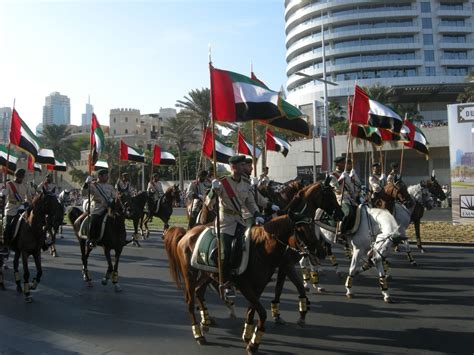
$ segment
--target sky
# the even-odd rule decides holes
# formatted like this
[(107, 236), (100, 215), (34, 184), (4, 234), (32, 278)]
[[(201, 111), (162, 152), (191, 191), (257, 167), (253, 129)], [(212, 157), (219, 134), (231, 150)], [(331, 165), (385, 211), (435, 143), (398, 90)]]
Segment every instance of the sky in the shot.
[(192, 89), (209, 87), (208, 57), (210, 44), (213, 66), (249, 75), (251, 63), (257, 76), (271, 88), (278, 91), (286, 81), (285, 69), (284, 0), (195, 0), (113, 1), (107, 0), (51, 1), (0, 0), (0, 107), (12, 107), (14, 99), (17, 111), (33, 130), (42, 120), (42, 112), (45, 99), (51, 92), (58, 91), (71, 99), (71, 124), (79, 124), (89, 95), (100, 123), (108, 126), (110, 108), (137, 108), (143, 113), (157, 113), (161, 107), (172, 107)]

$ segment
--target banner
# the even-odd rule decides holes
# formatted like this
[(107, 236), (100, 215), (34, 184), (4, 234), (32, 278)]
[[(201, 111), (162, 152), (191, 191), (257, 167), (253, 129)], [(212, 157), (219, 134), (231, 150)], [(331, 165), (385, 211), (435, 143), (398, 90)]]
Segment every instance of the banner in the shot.
[(474, 224), (474, 103), (462, 104), (448, 105), (448, 118), (449, 136), (450, 158), (451, 180), (452, 215), (454, 224)]

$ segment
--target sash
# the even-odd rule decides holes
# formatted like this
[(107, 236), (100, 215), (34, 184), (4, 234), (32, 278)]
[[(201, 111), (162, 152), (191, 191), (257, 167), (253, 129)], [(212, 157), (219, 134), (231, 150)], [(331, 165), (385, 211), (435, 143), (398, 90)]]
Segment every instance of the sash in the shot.
[(9, 182), (9, 185), (13, 192), (15, 197), (18, 202), (23, 202), (23, 200), (17, 190), (13, 182)]
[(225, 191), (231, 201), (232, 204), (234, 208), (239, 214), (240, 216), (241, 211), (241, 207), (236, 195), (232, 188), (230, 184), (225, 177), (222, 181), (221, 181)]
[(109, 197), (108, 199), (107, 195), (103, 189), (101, 188), (99, 184), (95, 184), (96, 187), (100, 194), (104, 199), (106, 204), (109, 202)]

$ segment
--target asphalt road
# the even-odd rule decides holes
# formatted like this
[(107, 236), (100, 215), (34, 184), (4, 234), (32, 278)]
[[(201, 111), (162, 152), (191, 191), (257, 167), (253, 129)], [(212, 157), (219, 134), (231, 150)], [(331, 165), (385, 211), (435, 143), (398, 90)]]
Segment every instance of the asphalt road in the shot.
[[(162, 242), (157, 233), (153, 233), (150, 239), (142, 243), (142, 248), (126, 247), (120, 263), (120, 282), (124, 292), (115, 293), (112, 285), (102, 286), (100, 280), (104, 273), (106, 264), (101, 249), (95, 250), (90, 259), (90, 268), (94, 280), (92, 288), (86, 288), (82, 280), (79, 248), (68, 227), (64, 238), (58, 241), (58, 259), (43, 253), (44, 276), (31, 304), (26, 304), (22, 296), (15, 292), (11, 267), (6, 271), (7, 291), (0, 291), (0, 354), (227, 354), (244, 354), (244, 345), (240, 338), (246, 301), (239, 294), (236, 301), (238, 320), (229, 319), (225, 308), (212, 291), (208, 293), (208, 307), (219, 325), (206, 334), (210, 345), (200, 347), (194, 342), (182, 292), (171, 282)], [(310, 294), (312, 306), (305, 328), (297, 326), (297, 297), (293, 285), (286, 285), (281, 304), (282, 316), (289, 324), (285, 326), (275, 325), (270, 318), (260, 350), (264, 354), (404, 354), (408, 353), (441, 354), (449, 353), (472, 354), (474, 350), (473, 286), (474, 254), (472, 248), (452, 248), (431, 246), (426, 254), (413, 253), (420, 266), (412, 268), (400, 253), (391, 256), (393, 278), (388, 281), (395, 304), (383, 304), (374, 273), (370, 271), (354, 280), (354, 289), (357, 297), (351, 300), (345, 298), (343, 283), (330, 268), (320, 279), (329, 291), (325, 294)], [(274, 284), (270, 283), (262, 299), (268, 312)], [(347, 263), (337, 250), (342, 269), (347, 271)]]

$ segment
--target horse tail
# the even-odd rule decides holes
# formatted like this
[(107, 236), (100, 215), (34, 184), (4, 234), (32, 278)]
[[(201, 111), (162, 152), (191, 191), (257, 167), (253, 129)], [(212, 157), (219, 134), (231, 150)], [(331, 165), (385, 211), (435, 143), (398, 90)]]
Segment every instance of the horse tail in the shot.
[(163, 236), (165, 247), (166, 252), (169, 260), (169, 267), (171, 276), (179, 289), (182, 285), (182, 278), (181, 271), (179, 267), (179, 258), (177, 254), (177, 246), (179, 242), (185, 234), (186, 230), (181, 227), (170, 227), (165, 231)]

